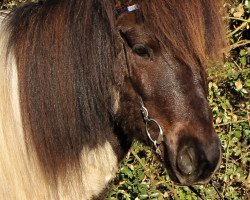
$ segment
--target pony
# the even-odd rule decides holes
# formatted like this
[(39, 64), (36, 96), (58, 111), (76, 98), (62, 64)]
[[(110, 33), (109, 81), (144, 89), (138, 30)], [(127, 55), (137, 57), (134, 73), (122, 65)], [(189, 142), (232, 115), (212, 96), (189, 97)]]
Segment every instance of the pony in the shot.
[(14, 10), (6, 16), (1, 18), (0, 57), (0, 199), (104, 199), (109, 185), (119, 168), (119, 164), (128, 152), (133, 140), (138, 140), (152, 147), (161, 162), (165, 165), (172, 180), (181, 185), (206, 184), (220, 165), (221, 155), (221, 145), (212, 123), (212, 114), (207, 99), (207, 77), (205, 68), (208, 61), (219, 59), (223, 45), (224, 31), (220, 16), (221, 1), (215, 0), (185, 0), (180, 3), (174, 0), (145, 0), (116, 2), (111, 0), (47, 0), (36, 3), (29, 3)]

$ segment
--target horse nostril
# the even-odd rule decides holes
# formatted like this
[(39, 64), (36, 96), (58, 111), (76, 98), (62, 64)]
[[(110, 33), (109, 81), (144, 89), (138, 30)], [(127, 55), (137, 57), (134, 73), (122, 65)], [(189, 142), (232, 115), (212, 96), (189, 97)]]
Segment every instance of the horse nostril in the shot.
[(194, 148), (186, 146), (179, 152), (177, 159), (177, 165), (180, 171), (183, 175), (190, 175), (195, 171), (196, 165), (196, 161)]

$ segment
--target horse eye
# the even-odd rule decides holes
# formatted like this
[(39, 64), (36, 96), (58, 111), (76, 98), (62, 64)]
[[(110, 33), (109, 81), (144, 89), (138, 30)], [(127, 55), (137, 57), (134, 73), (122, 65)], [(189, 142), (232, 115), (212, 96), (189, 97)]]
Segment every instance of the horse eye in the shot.
[(151, 54), (152, 50), (151, 49), (143, 44), (135, 44), (132, 48), (133, 52), (140, 56), (141, 57), (146, 58), (150, 58), (152, 53)]

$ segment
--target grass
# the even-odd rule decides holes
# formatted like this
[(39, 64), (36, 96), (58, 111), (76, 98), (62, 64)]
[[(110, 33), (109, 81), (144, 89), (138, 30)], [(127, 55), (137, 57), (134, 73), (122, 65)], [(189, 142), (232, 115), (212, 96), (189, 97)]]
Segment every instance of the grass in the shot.
[[(209, 78), (209, 101), (213, 111), (214, 125), (222, 143), (223, 151), (223, 159), (220, 168), (213, 178), (213, 180), (224, 199), (240, 199), (245, 200), (250, 199), (250, 177), (249, 173), (250, 169), (250, 0), (227, 0), (225, 6), (228, 11), (228, 15), (224, 18), (229, 21), (229, 29), (228, 36), (230, 43), (230, 55), (228, 55), (223, 66), (218, 69), (218, 66), (210, 66), (208, 70)], [(165, 169), (156, 158), (149, 147), (147, 147), (136, 141), (121, 165), (121, 168), (114, 181), (112, 189), (107, 198), (109, 200), (125, 200), (134, 199), (132, 200), (152, 199), (156, 200), (167, 199), (194, 200), (199, 198), (188, 188), (175, 185), (169, 178)], [(211, 185), (205, 185), (203, 186), (195, 186), (196, 190), (200, 192), (206, 199), (218, 199), (218, 195), (215, 190)], [(0, 3), (0, 8), (9, 8), (26, 1), (20, 0), (18, 1), (7, 1)]]

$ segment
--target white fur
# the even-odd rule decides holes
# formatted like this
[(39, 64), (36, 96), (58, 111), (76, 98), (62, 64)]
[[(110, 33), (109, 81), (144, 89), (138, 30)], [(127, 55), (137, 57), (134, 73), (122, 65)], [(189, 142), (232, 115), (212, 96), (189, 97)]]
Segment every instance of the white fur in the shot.
[(44, 177), (35, 152), (28, 155), (25, 142), (19, 101), (17, 68), (14, 56), (10, 53), (6, 60), (6, 46), (8, 39), (8, 33), (5, 29), (0, 17), (0, 200), (42, 200), (67, 199), (71, 200), (90, 199), (93, 195), (97, 195), (104, 189), (108, 182), (112, 179), (116, 172), (118, 167), (118, 163), (116, 155), (109, 142), (107, 142), (95, 149), (91, 150), (87, 148), (83, 148), (81, 156), (81, 169), (72, 170), (68, 170), (63, 178), (57, 176), (57, 190), (47, 183)]

